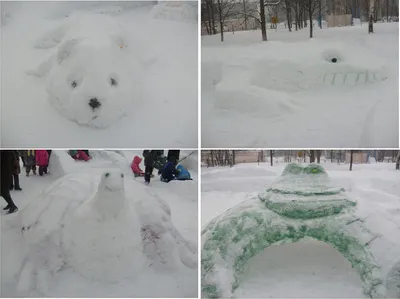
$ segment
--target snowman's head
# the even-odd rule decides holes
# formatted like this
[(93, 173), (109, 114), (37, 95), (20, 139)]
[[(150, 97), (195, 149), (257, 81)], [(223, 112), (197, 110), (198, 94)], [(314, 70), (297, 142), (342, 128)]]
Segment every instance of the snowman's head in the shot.
[(108, 170), (102, 174), (95, 199), (93, 203), (95, 210), (104, 218), (116, 217), (121, 211), (125, 210), (126, 206), (124, 182), (124, 175), (121, 171), (117, 170)]
[(99, 192), (119, 192), (123, 190), (124, 190), (124, 175), (121, 171), (115, 170), (110, 170), (103, 173), (101, 179), (99, 187)]

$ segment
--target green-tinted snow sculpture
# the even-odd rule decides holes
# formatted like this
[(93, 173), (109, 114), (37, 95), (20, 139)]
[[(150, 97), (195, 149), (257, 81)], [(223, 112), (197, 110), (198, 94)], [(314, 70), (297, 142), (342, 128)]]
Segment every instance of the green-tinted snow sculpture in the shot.
[(309, 219), (328, 216), (341, 213), (346, 208), (357, 205), (346, 198), (344, 189), (339, 187), (333, 186), (328, 175), (322, 166), (313, 163), (305, 166), (299, 164), (291, 163), (286, 166), (281, 176), (263, 193), (259, 195), (260, 200), (264, 202), (267, 208), (283, 216), (298, 219)]
[(362, 281), (364, 294), (368, 297), (373, 298), (383, 297), (386, 291), (380, 276), (380, 271), (368, 249), (368, 245), (359, 238), (351, 233), (347, 228), (352, 218), (348, 216), (356, 203), (348, 199), (343, 188), (333, 186), (327, 173), (320, 165), (312, 164), (304, 166), (297, 164), (288, 164), (279, 178), (264, 192), (257, 197), (246, 201), (232, 208), (211, 221), (202, 232), (202, 298), (212, 298), (233, 297), (234, 292), (239, 285), (244, 268), (249, 259), (269, 246), (298, 241), (307, 238), (315, 239), (329, 244), (343, 254), (357, 271)]

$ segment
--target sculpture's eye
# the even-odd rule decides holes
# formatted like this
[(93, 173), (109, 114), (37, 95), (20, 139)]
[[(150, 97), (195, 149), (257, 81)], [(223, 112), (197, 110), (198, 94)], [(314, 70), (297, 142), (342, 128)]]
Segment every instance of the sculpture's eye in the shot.
[(76, 88), (78, 84), (77, 83), (75, 80), (71, 82), (71, 86), (72, 88)]
[(121, 174), (121, 178), (124, 178), (124, 174)]
[(114, 78), (110, 78), (110, 82), (111, 86), (117, 86), (117, 82)]
[(106, 173), (105, 176), (105, 177), (109, 177), (110, 175), (110, 173)]

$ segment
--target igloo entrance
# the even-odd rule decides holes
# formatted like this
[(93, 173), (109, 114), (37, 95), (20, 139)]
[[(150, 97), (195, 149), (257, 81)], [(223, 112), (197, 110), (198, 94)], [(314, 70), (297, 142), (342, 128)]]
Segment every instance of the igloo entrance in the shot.
[(304, 239), (297, 242), (284, 244), (280, 246), (271, 246), (256, 254), (253, 258), (249, 259), (243, 270), (241, 283), (236, 290), (234, 294), (235, 298), (266, 298), (271, 297), (302, 298), (324, 298), (328, 293), (330, 298), (359, 298), (364, 297), (362, 289), (362, 283), (359, 275), (352, 267), (349, 261), (344, 258), (342, 254), (327, 244), (313, 239)]

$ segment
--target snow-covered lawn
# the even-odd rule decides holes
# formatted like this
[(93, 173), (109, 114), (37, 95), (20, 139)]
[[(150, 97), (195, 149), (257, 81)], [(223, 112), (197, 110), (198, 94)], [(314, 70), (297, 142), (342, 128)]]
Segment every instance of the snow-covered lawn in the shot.
[[(141, 156), (142, 151), (125, 151), (117, 153), (110, 151), (90, 151), (94, 159), (87, 162), (75, 162), (65, 152), (54, 150), (51, 157), (50, 173), (42, 177), (32, 175), (27, 177), (22, 173), (20, 177), (22, 191), (12, 191), (11, 196), (20, 209), (16, 214), (8, 215), (1, 211), (1, 295), (7, 297), (20, 296), (83, 297), (197, 297), (197, 238), (198, 234), (197, 163), (197, 153), (184, 160), (194, 181), (174, 181), (168, 184), (161, 182), (157, 176), (146, 186), (142, 178), (134, 178), (129, 165), (135, 155)], [(97, 191), (97, 183), (103, 171), (108, 171), (112, 177), (115, 172), (123, 173), (126, 197), (125, 212), (114, 218), (110, 216), (115, 204), (105, 203), (109, 208), (99, 214), (99, 206), (93, 206), (93, 191)], [(140, 230), (130, 229), (136, 222), (147, 223), (148, 227), (162, 231), (166, 228), (167, 234), (161, 233), (155, 243), (161, 242), (160, 252), (152, 252), (152, 243), (146, 243), (142, 254), (140, 250), (141, 244)], [(165, 205), (171, 208), (171, 222), (162, 216)], [(45, 255), (46, 260), (43, 265), (35, 256)], [(61, 242), (56, 249), (50, 245), (57, 244), (57, 236), (61, 237)], [(157, 255), (163, 256), (163, 264), (157, 264)], [(116, 195), (112, 197), (116, 204), (122, 199)], [(166, 226), (161, 227), (158, 217), (162, 218)], [(182, 158), (191, 152), (181, 151)], [(134, 202), (137, 209), (128, 209)], [(42, 239), (38, 237), (49, 233), (48, 237)], [(24, 225), (26, 230), (22, 235), (21, 230)], [(60, 254), (56, 259), (54, 253)], [(62, 262), (59, 268), (60, 255)], [(1, 208), (6, 204), (3, 200)], [(61, 235), (57, 235), (57, 231), (61, 231)], [(158, 206), (158, 202), (164, 205)]]
[(225, 41), (221, 44), (219, 35), (202, 37), (202, 146), (226, 148), (233, 147), (247, 148), (252, 147), (347, 147), (397, 147), (399, 142), (398, 121), (399, 102), (398, 85), (398, 50), (399, 34), (398, 23), (374, 24), (374, 34), (368, 34), (366, 24), (349, 27), (322, 29), (314, 28), (315, 38), (309, 39), (309, 29), (290, 32), (286, 29), (268, 30), (268, 42), (261, 42), (261, 31), (245, 31), (225, 34)]
[[(299, 242), (269, 247), (250, 258), (241, 277), (239, 285), (233, 295), (238, 298), (299, 297), (359, 298), (364, 297), (361, 278), (346, 258), (335, 249), (329, 245), (313, 239), (304, 239)], [(351, 173), (347, 164), (322, 163), (334, 185), (345, 188), (350, 199), (357, 201), (355, 215), (361, 219), (364, 229), (354, 235), (359, 237), (368, 231), (377, 237), (365, 246), (371, 253), (381, 272), (379, 275), (387, 286), (387, 298), (400, 297), (400, 271), (400, 172), (395, 170), (394, 163), (364, 164), (355, 164)], [(202, 202), (201, 219), (203, 228), (215, 217), (264, 191), (282, 172), (286, 164), (279, 163), (272, 167), (265, 163), (259, 165), (255, 164), (239, 164), (231, 168), (227, 167), (202, 168)], [(228, 244), (227, 252), (233, 253), (238, 250), (237, 244)], [(225, 280), (221, 269), (221, 283)]]
[(118, 2), (2, 2), (2, 20), (1, 135), (1, 147), (14, 148), (54, 147), (61, 148), (105, 148), (180, 147), (197, 148), (198, 37), (197, 32), (197, 1), (185, 2), (175, 5), (153, 2)]

